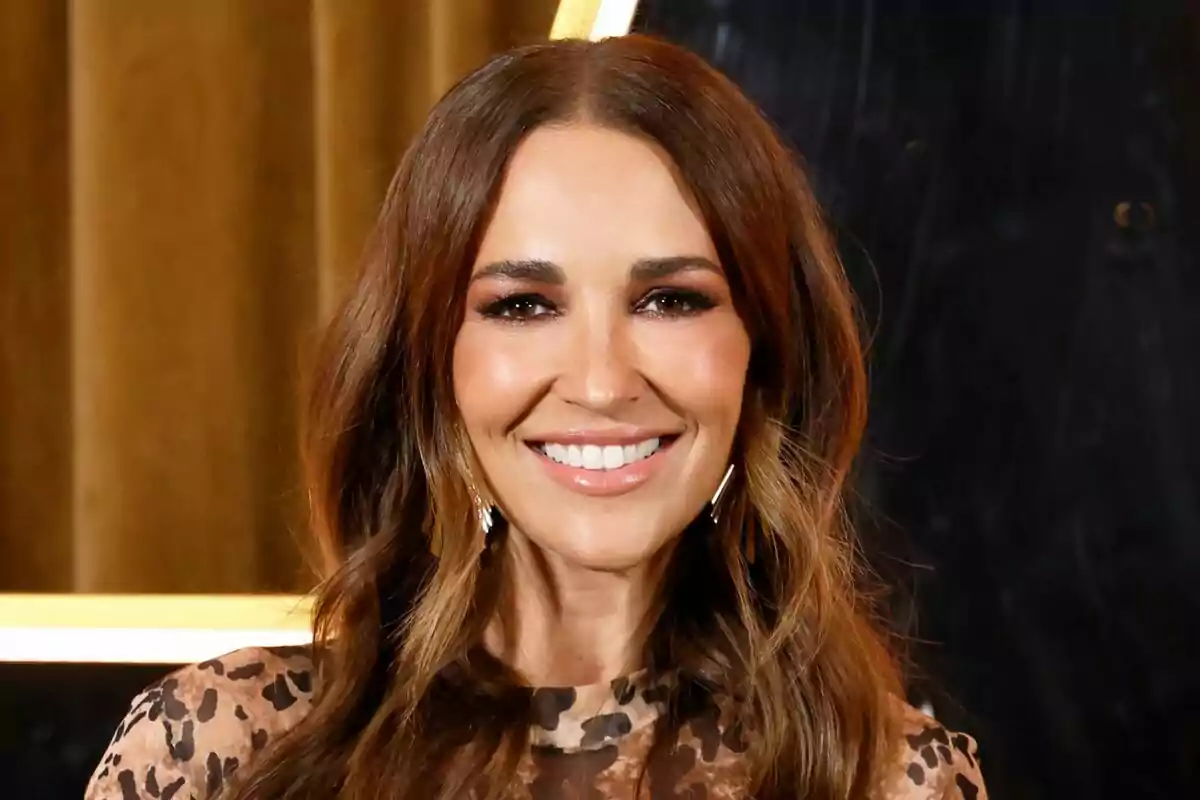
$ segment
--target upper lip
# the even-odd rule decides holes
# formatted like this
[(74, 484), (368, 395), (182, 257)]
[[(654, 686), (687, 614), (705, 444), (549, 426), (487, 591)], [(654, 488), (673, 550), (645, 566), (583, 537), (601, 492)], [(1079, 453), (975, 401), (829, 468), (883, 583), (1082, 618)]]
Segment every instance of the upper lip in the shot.
[(678, 436), (680, 431), (670, 431), (659, 429), (641, 429), (623, 428), (620, 429), (570, 430), (524, 437), (526, 442), (542, 444), (552, 443), (568, 445), (632, 445), (651, 439)]

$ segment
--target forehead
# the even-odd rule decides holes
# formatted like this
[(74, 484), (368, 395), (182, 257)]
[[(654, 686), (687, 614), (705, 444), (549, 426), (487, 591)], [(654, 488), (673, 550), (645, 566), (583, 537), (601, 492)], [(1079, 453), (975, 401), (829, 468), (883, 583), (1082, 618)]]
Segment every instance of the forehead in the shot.
[(652, 142), (614, 130), (587, 125), (539, 128), (526, 138), (513, 155), (477, 259), (482, 264), (501, 259), (544, 259), (568, 267), (585, 263), (626, 263), (639, 259), (687, 254), (716, 257), (705, 223), (666, 153)]

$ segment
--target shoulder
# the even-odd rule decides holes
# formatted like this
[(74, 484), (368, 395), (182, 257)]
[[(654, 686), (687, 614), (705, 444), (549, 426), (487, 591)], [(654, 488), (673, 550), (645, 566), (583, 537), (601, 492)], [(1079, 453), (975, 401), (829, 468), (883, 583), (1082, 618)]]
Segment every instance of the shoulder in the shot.
[(907, 704), (900, 704), (901, 736), (896, 765), (888, 776), (878, 800), (986, 800), (987, 795), (979, 763), (976, 743), (969, 735), (950, 731), (933, 719)]
[(311, 708), (315, 671), (310, 648), (291, 647), (287, 648), (249, 648), (176, 671), (135, 697), (124, 720), (120, 723), (86, 790), (85, 800), (136, 800), (143, 798), (186, 800), (214, 796), (231, 774), (274, 739), (295, 725)]

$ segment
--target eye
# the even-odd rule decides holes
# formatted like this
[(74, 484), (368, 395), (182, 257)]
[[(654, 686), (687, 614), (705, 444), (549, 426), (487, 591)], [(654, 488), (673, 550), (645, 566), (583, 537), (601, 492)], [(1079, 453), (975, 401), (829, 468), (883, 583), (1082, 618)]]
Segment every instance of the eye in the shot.
[(674, 289), (657, 289), (645, 296), (637, 305), (637, 310), (657, 317), (680, 317), (694, 315), (713, 308), (716, 304), (713, 300), (701, 293), (692, 290)]
[(535, 320), (553, 315), (557, 312), (554, 304), (543, 296), (538, 294), (525, 293), (511, 295), (488, 302), (478, 309), (479, 313), (483, 316), (489, 318), (520, 322)]

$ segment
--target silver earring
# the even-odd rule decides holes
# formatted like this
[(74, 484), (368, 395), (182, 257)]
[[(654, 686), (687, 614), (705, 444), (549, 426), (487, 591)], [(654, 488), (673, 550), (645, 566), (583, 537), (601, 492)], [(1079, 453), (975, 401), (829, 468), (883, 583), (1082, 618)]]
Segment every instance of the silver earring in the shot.
[(710, 517), (714, 523), (718, 521), (718, 505), (721, 498), (726, 489), (734, 471), (734, 465), (730, 464), (721, 481), (710, 503)]
[(494, 524), (492, 511), (492, 507), (484, 504), (481, 499), (477, 497), (476, 502), (477, 511), (480, 522), (480, 525), (485, 537), (489, 534)]
[(478, 490), (471, 486), (470, 491), (473, 502), (481, 529), (485, 536), (489, 533), (494, 523), (491, 505), (484, 502), (482, 497)]
[(489, 563), (493, 552), (496, 548), (495, 531), (494, 506), (484, 503), (480, 496), (475, 493), (474, 500), (478, 518), (483, 537), (483, 544), (480, 554), (480, 563), (485, 566)]

